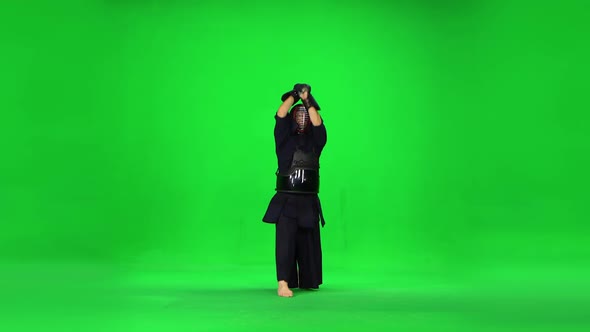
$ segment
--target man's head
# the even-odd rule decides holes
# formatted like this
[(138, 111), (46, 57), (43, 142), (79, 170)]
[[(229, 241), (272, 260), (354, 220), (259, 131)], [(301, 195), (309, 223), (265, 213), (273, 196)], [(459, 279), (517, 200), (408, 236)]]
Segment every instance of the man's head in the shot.
[(310, 125), (310, 120), (308, 112), (304, 105), (300, 104), (294, 106), (291, 110), (292, 116), (293, 114), (293, 118), (297, 125), (297, 132), (299, 133), (303, 133), (309, 129)]

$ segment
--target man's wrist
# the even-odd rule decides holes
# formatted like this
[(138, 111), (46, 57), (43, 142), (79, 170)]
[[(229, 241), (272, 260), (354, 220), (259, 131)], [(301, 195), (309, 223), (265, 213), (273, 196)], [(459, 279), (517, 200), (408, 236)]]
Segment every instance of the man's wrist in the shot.
[(308, 99), (303, 100), (302, 98), (302, 101), (303, 105), (307, 108), (305, 109), (309, 109), (311, 106), (310, 101), (309, 103), (309, 99)]

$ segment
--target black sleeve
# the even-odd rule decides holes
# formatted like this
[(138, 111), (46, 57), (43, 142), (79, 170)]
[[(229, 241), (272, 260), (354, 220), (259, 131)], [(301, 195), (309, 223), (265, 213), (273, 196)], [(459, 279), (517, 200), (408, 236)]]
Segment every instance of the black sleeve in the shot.
[(288, 136), (289, 132), (289, 128), (291, 123), (289, 116), (282, 118), (275, 114), (275, 127), (274, 129), (275, 143), (277, 147), (281, 145)]
[(327, 134), (325, 126), (323, 120), (320, 126), (312, 126), (313, 134), (315, 141), (316, 145), (321, 148), (322, 148), (326, 145), (327, 139)]

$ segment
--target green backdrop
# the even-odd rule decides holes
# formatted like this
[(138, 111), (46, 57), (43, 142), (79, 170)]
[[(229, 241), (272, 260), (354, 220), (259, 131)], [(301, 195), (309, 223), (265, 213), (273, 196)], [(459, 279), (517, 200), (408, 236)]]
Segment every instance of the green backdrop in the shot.
[(6, 263), (85, 262), (107, 264), (178, 264), (200, 266), (267, 266), (269, 285), (274, 282), (273, 226), (260, 221), (273, 192), (276, 166), (273, 137), (274, 116), (282, 94), (299, 81), (311, 84), (328, 131), (328, 142), (323, 154), (321, 195), (327, 224), (322, 233), (327, 282), (356, 267), (383, 273), (425, 275), (449, 280), (558, 279), (585, 280), (588, 255), (589, 148), (588, 113), (588, 14), (586, 1), (546, 2), (460, 1), (264, 2), (127, 0), (2, 3), (0, 26), (2, 32), (0, 120), (0, 258)]

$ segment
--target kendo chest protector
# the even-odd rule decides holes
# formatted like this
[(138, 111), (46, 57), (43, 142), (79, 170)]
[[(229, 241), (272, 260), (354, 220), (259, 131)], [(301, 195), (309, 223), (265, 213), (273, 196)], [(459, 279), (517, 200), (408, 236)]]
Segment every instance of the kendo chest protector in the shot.
[(285, 174), (281, 174), (277, 169), (276, 192), (295, 193), (300, 193), (315, 194), (319, 193), (319, 160), (314, 151), (305, 152), (297, 148), (293, 155), (293, 158), (289, 169)]

